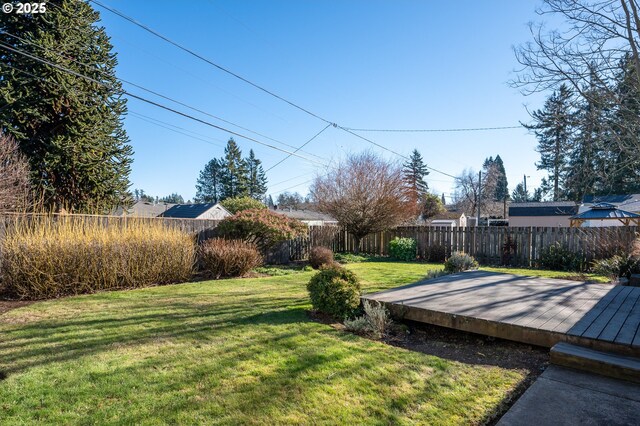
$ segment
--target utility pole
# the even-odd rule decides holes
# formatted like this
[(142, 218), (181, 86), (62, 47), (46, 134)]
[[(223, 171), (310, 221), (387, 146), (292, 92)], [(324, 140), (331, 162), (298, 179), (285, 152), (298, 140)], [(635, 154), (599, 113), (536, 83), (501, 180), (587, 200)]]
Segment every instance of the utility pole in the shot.
[(481, 198), (482, 184), (481, 180), (482, 176), (482, 172), (480, 170), (479, 173), (478, 188), (476, 205), (477, 211), (477, 215), (476, 226), (480, 226), (480, 219), (481, 215), (480, 206)]
[(528, 176), (524, 175), (524, 191), (527, 198), (528, 198), (527, 187), (527, 177)]

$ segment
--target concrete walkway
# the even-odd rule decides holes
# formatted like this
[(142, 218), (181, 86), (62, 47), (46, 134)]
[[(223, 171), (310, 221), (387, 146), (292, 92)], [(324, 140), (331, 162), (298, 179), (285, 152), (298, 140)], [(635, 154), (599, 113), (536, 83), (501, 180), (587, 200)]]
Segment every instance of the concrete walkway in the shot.
[(640, 385), (597, 375), (552, 365), (547, 369), (502, 418), (497, 424), (501, 426), (519, 425), (523, 426), (562, 425), (640, 425)]

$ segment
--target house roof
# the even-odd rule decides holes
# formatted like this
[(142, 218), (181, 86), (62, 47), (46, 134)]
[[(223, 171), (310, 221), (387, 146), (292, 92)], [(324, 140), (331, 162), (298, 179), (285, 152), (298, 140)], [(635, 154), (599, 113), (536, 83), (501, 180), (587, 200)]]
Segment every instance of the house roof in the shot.
[[(192, 219), (197, 218), (218, 204), (219, 203), (202, 203), (198, 204), (179, 204), (175, 205), (169, 209), (161, 215), (162, 217), (181, 218), (190, 218)], [(223, 208), (222, 206), (219, 207)]]
[(144, 201), (137, 201), (129, 208), (125, 210), (121, 207), (117, 208), (113, 213), (115, 215), (120, 216), (124, 215), (138, 217), (156, 217), (163, 213), (175, 205), (171, 203), (156, 203)]
[(588, 210), (586, 211), (571, 217), (571, 219), (596, 220), (601, 219), (612, 219), (635, 218), (640, 218), (640, 214), (629, 212), (618, 208), (614, 205), (609, 203), (597, 203)]
[(626, 195), (600, 195), (596, 196), (592, 195), (586, 195), (583, 199), (583, 204), (588, 208), (590, 204), (605, 203), (613, 204), (618, 207), (622, 207), (624, 210), (632, 212), (640, 212), (640, 194), (628, 194)]
[(431, 221), (440, 220), (459, 220), (464, 214), (463, 212), (447, 211), (448, 212), (441, 213), (434, 216), (430, 218)]
[(276, 209), (275, 212), (281, 214), (285, 215), (285, 216), (303, 221), (315, 221), (336, 222), (336, 219), (326, 214), (312, 210), (302, 209), (303, 210), (289, 209)]
[(526, 203), (511, 203), (509, 207), (509, 216), (570, 216), (575, 215), (578, 211), (578, 205), (574, 202), (528, 202)]

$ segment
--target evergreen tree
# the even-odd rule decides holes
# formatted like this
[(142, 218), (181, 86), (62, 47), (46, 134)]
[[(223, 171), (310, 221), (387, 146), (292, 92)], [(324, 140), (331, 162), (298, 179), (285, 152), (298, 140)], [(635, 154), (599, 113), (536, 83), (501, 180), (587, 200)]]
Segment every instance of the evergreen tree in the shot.
[(446, 206), (446, 202), (444, 193), (442, 193), (441, 196), (441, 201), (443, 206)]
[(546, 100), (543, 110), (538, 110), (532, 113), (534, 124), (523, 126), (533, 131), (538, 140), (537, 150), (540, 154), (540, 161), (537, 165), (538, 170), (546, 170), (549, 174), (549, 178), (553, 188), (553, 200), (558, 201), (564, 197), (564, 185), (567, 169), (567, 160), (571, 145), (571, 140), (574, 123), (574, 117), (571, 108), (573, 92), (564, 84)]
[(518, 183), (511, 196), (511, 198), (512, 202), (517, 203), (521, 203), (530, 201), (530, 199), (528, 191), (525, 191), (524, 186), (522, 183)]
[(184, 204), (184, 198), (180, 195), (176, 193), (173, 193), (169, 195), (161, 198), (160, 201), (164, 203), (177, 204)]
[(265, 199), (264, 203), (266, 204), (269, 209), (273, 209), (275, 206), (275, 204), (271, 195), (268, 195)]
[(247, 178), (248, 182), (247, 187), (249, 196), (258, 200), (262, 199), (266, 193), (267, 189), (267, 179), (260, 160), (256, 158), (252, 149), (249, 151), (249, 157), (245, 160), (247, 168)]
[(32, 171), (31, 180), (36, 191), (42, 195), (45, 208), (78, 212), (106, 211), (130, 201), (129, 180), (132, 150), (121, 120), (127, 111), (120, 84), (115, 75), (116, 57), (104, 28), (98, 25), (100, 17), (87, 2), (72, 0), (51, 0), (45, 14), (1, 14), (0, 31), (15, 35), (21, 39), (4, 34), (3, 41), (14, 48), (89, 77), (93, 81), (71, 74), (7, 49), (0, 49), (0, 102), (11, 106), (0, 109), (0, 132), (13, 136), (28, 159)]
[(224, 172), (222, 162), (220, 159), (214, 158), (208, 162), (200, 173), (199, 177), (196, 184), (196, 196), (195, 201), (209, 203), (209, 202), (218, 203), (223, 199), (222, 176)]
[(232, 137), (228, 142), (224, 151), (225, 155), (223, 161), (223, 170), (221, 176), (221, 189), (222, 187), (221, 199), (224, 199), (239, 196), (248, 195), (248, 171), (246, 162), (242, 157), (242, 152)]
[(414, 149), (408, 161), (403, 166), (403, 174), (405, 185), (406, 183), (409, 196), (417, 203), (428, 190), (428, 185), (424, 179), (429, 173), (427, 166), (425, 165), (422, 157), (418, 150)]
[(494, 160), (494, 163), (498, 174), (497, 179), (495, 191), (495, 201), (503, 201), (509, 197), (508, 182), (506, 175), (506, 172), (503, 161), (499, 155), (497, 155)]

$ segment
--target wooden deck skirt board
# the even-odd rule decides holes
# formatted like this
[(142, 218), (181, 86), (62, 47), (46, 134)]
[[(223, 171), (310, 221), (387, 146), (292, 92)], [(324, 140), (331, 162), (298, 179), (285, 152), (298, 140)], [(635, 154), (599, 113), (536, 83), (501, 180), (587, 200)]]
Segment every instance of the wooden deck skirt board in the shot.
[(559, 342), (567, 342), (598, 349), (640, 356), (640, 288), (621, 287), (605, 284), (594, 284), (574, 281), (528, 277), (482, 271), (470, 271), (442, 277), (364, 296), (363, 299), (375, 300), (384, 303), (396, 317), (541, 346), (550, 347)]

